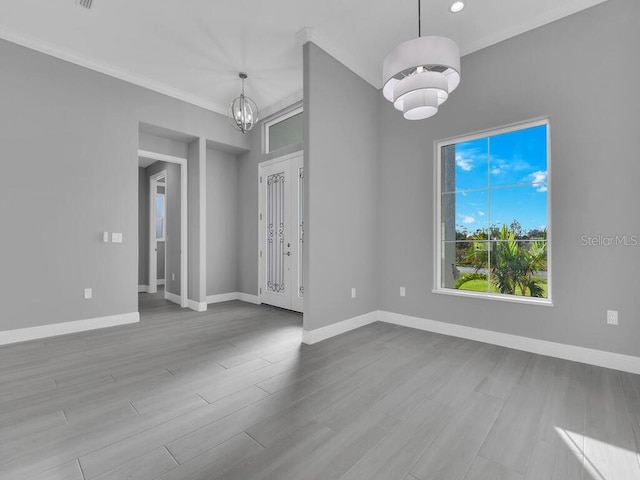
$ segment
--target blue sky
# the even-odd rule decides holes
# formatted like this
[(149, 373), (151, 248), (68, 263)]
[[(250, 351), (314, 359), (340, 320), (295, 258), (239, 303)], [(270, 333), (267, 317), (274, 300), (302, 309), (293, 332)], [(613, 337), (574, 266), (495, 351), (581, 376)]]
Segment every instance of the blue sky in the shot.
[(547, 169), (546, 124), (508, 133), (456, 144), (455, 157), (456, 192), (450, 194), (456, 196), (456, 225), (472, 231), (492, 225), (510, 224), (516, 218), (526, 231), (536, 228), (545, 228), (547, 224)]

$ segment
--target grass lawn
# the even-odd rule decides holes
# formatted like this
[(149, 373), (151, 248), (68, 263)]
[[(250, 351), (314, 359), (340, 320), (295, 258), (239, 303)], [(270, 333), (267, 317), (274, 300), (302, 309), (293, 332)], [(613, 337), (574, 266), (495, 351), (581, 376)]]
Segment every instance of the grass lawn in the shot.
[[(488, 284), (487, 280), (479, 279), (475, 279), (467, 282), (460, 286), (460, 290), (483, 292), (489, 291), (492, 293), (498, 293), (497, 289), (493, 283)], [(543, 277), (534, 277), (538, 282), (541, 286), (543, 290), (543, 298), (547, 298), (548, 294), (547, 289), (547, 279)], [(522, 295), (522, 294), (519, 288), (516, 291), (516, 295)], [(463, 278), (466, 274), (462, 274)], [(489, 286), (489, 290), (486, 288)]]

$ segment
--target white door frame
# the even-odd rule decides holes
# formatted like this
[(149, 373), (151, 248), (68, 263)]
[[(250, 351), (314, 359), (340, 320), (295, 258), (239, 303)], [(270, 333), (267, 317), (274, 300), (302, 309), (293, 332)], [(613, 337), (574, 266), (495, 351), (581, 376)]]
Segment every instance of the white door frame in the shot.
[[(258, 181), (258, 189), (259, 205), (258, 220), (259, 242), (257, 259), (259, 264), (258, 293), (259, 303), (262, 303), (263, 293), (266, 287), (264, 283), (265, 277), (265, 258), (262, 256), (267, 254), (263, 252), (265, 241), (265, 234), (263, 218), (265, 210), (265, 199), (262, 194), (260, 181)], [(258, 179), (262, 178), (262, 168), (283, 162), (287, 162), (295, 158), (300, 157), (304, 158), (304, 151), (300, 150), (295, 152), (258, 163)], [(292, 309), (302, 311), (301, 304), (296, 305), (292, 299)], [(297, 188), (290, 192), (294, 195), (298, 195)], [(299, 279), (292, 280), (297, 284)], [(299, 269), (303, 267), (300, 261)]]
[[(149, 177), (149, 263), (148, 261), (149, 270), (148, 293), (157, 293), (157, 250), (156, 229), (157, 216), (156, 213), (156, 203), (157, 189), (159, 184), (158, 180), (165, 177), (165, 208), (166, 206), (166, 182), (167, 170), (163, 170)], [(165, 248), (165, 277), (166, 275), (166, 246)], [(166, 218), (165, 220), (165, 240), (166, 238)]]
[[(181, 273), (181, 281), (180, 304), (182, 308), (186, 308), (188, 304), (187, 292), (188, 280), (188, 198), (187, 159), (173, 156), (139, 149), (137, 156), (180, 165), (181, 179), (181, 253), (180, 257)], [(151, 231), (155, 231), (155, 221), (152, 225), (150, 221)], [(155, 220), (155, 209), (150, 214), (150, 218), (153, 216)], [(149, 278), (150, 288), (153, 279)], [(166, 264), (165, 266), (165, 277), (166, 275)], [(157, 290), (157, 281), (155, 289)], [(155, 276), (153, 281), (155, 282)]]

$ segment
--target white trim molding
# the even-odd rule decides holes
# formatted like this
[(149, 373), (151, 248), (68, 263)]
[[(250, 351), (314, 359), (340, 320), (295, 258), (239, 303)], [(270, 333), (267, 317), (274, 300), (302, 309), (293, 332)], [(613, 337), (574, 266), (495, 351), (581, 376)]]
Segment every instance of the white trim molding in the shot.
[(241, 292), (238, 292), (238, 300), (248, 303), (259, 305), (262, 303), (259, 296), (257, 295), (253, 295)]
[(241, 292), (231, 292), (229, 293), (206, 296), (207, 304), (212, 304), (236, 300), (254, 304), (261, 304), (257, 295), (252, 295)]
[[(198, 312), (203, 312), (207, 310), (207, 304), (202, 302), (198, 302), (188, 298), (186, 307)], [(165, 291), (164, 298), (176, 304), (181, 306), (181, 296)]]
[(205, 302), (198, 302), (194, 300), (190, 299), (188, 299), (188, 308), (198, 312), (203, 312), (207, 311), (207, 303)]
[(376, 311), (365, 314), (338, 322), (331, 325), (313, 330), (303, 330), (302, 335), (302, 343), (309, 345), (311, 345), (327, 339), (367, 325), (378, 321), (378, 312)]
[(148, 293), (149, 287), (148, 285), (139, 285), (138, 288), (138, 293)]
[(181, 305), (181, 297), (178, 295), (169, 292), (165, 289), (164, 295), (164, 299), (168, 300), (179, 305)]
[(4, 345), (21, 342), (92, 330), (134, 323), (138, 323), (140, 319), (138, 311), (129, 313), (74, 321), (31, 327), (0, 332), (0, 345)]
[(603, 367), (636, 374), (640, 374), (640, 357), (638, 357), (553, 342), (465, 326), (383, 311), (377, 311), (379, 321), (407, 327), (491, 344), (542, 355)]
[(218, 294), (214, 295), (210, 295), (206, 297), (206, 304), (212, 304), (219, 303), (236, 300), (238, 299), (239, 293), (237, 292), (229, 292), (231, 293)]

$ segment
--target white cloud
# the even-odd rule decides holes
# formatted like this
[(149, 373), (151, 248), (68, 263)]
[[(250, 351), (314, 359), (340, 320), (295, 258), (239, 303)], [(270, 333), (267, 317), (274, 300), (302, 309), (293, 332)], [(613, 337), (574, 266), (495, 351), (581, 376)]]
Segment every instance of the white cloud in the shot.
[(494, 175), (498, 175), (503, 172), (502, 171), (501, 169), (497, 167), (493, 167), (491, 170), (491, 174)]
[(479, 211), (477, 212), (479, 216), (483, 216), (486, 214), (484, 213), (485, 212)]
[(469, 158), (466, 158), (461, 155), (456, 155), (456, 165), (462, 169), (464, 171), (470, 171), (473, 167), (473, 160)]
[(475, 222), (475, 218), (472, 216), (465, 216), (462, 221), (466, 224), (470, 224)]
[(538, 171), (531, 174), (530, 175), (531, 178), (533, 183), (537, 183), (546, 182), (547, 178), (547, 172), (545, 171)]
[(548, 188), (547, 183), (547, 171), (537, 171), (529, 175), (528, 179), (534, 184), (533, 186), (536, 190), (538, 192), (542, 193), (547, 192)]

